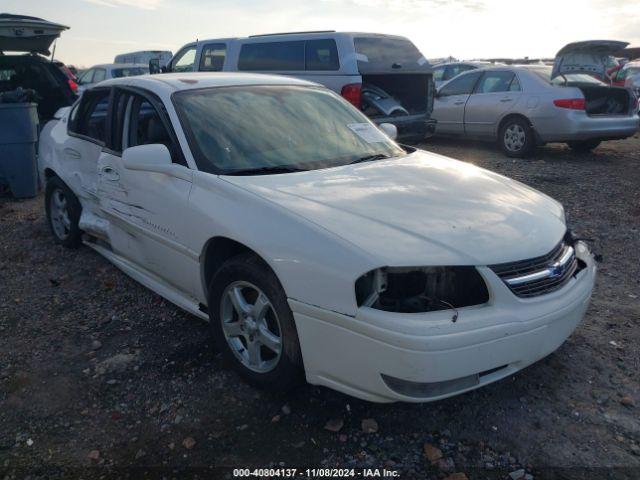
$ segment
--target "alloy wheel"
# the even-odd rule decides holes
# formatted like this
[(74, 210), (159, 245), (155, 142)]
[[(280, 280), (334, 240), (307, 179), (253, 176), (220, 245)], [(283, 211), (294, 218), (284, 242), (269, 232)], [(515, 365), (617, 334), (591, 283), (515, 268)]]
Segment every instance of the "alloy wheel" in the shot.
[(71, 229), (71, 221), (69, 215), (67, 198), (64, 192), (60, 189), (55, 189), (52, 193), (50, 199), (50, 218), (54, 233), (60, 240), (64, 240), (69, 237)]
[(507, 149), (512, 152), (519, 152), (524, 147), (526, 140), (526, 133), (522, 126), (518, 124), (511, 124), (505, 129), (504, 134), (504, 144)]
[(269, 299), (257, 286), (245, 281), (237, 281), (232, 283), (224, 290), (220, 307), (220, 320), (225, 338), (233, 354), (246, 368), (259, 373), (267, 373), (276, 367), (282, 354), (282, 332), (278, 316)]

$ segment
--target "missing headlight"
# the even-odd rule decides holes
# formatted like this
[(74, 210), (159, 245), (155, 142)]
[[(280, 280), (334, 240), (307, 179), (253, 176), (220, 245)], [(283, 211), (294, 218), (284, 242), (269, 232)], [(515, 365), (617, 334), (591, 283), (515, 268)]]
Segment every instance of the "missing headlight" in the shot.
[(486, 303), (489, 299), (489, 294), (485, 283), (475, 267), (465, 266), (453, 267), (430, 267), (384, 268), (371, 271), (359, 278), (355, 286), (357, 306), (367, 306), (379, 310), (402, 313), (417, 313), (458, 308)]

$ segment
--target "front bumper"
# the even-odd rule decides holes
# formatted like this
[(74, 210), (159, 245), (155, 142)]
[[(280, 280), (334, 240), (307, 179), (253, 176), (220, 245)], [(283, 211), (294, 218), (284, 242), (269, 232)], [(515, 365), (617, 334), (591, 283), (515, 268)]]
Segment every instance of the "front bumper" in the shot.
[(516, 297), (489, 268), (478, 268), (489, 287), (491, 298), (488, 304), (460, 309), (457, 322), (452, 322), (452, 311), (440, 311), (421, 314), (397, 314), (364, 307), (359, 309), (356, 318), (328, 311), (289, 299), (296, 323), (308, 382), (325, 386), (362, 399), (378, 402), (406, 401), (411, 402), (433, 401), (474, 389), (505, 377), (543, 358), (558, 348), (574, 330), (583, 317), (588, 306), (596, 275), (596, 267), (590, 253), (579, 256), (588, 265), (561, 289), (540, 297), (525, 299)]

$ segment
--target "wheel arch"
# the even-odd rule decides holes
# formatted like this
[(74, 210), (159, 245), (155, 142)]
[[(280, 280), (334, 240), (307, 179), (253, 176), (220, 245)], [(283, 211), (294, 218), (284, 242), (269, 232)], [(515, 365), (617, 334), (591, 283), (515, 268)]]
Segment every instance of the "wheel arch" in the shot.
[(200, 258), (201, 282), (205, 299), (207, 298), (209, 286), (213, 276), (226, 261), (231, 258), (239, 255), (249, 253), (256, 256), (265, 266), (275, 273), (267, 261), (258, 252), (246, 245), (240, 242), (224, 236), (217, 236), (211, 238), (204, 244)]
[(44, 180), (46, 181), (54, 177), (58, 177), (57, 173), (51, 168), (50, 167), (46, 167), (44, 170)]
[(513, 119), (518, 118), (523, 120), (527, 122), (530, 127), (535, 130), (533, 124), (529, 118), (525, 115), (521, 113), (513, 112), (509, 112), (503, 116), (497, 124), (497, 128), (496, 135), (499, 135), (499, 133), (502, 128), (507, 121)]

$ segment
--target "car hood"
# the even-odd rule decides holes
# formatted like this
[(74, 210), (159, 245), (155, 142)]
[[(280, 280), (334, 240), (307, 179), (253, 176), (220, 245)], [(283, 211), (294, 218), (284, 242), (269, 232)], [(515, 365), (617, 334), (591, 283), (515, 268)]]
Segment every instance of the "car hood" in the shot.
[(591, 40), (571, 43), (563, 47), (556, 55), (551, 78), (555, 78), (560, 75), (575, 73), (586, 73), (595, 74), (601, 78), (605, 78), (608, 58), (623, 50), (630, 43), (626, 42), (609, 40)]
[(558, 202), (524, 185), (473, 165), (422, 151), (418, 151), (404, 157), (299, 173), (256, 176), (225, 176), (221, 178), (311, 221), (374, 256), (381, 266), (450, 265), (485, 265), (530, 258), (546, 254), (559, 242), (565, 231), (562, 207)]

